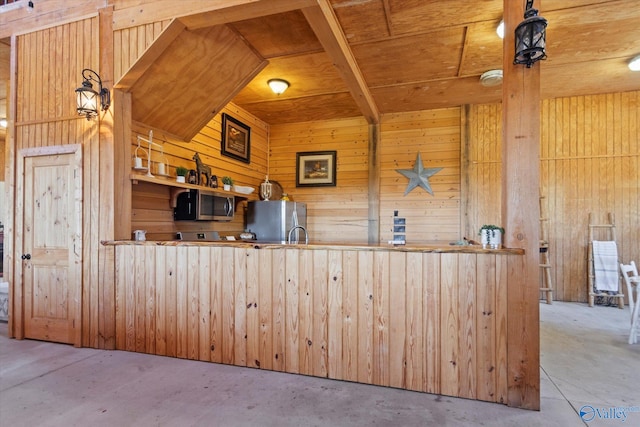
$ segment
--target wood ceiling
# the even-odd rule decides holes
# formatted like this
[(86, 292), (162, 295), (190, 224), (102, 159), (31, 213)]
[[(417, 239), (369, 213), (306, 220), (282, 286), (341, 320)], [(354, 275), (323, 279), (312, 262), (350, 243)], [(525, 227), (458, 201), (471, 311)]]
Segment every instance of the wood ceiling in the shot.
[[(360, 116), (374, 123), (383, 114), (501, 101), (502, 86), (483, 87), (478, 79), (483, 72), (502, 67), (502, 41), (494, 32), (502, 16), (503, 0), (229, 0), (213, 2), (185, 1), (115, 0), (114, 29), (178, 17), (171, 33), (161, 38), (165, 46), (149, 48), (152, 62), (146, 54), (115, 87), (132, 91), (137, 119), (162, 128), (174, 118), (170, 133), (189, 141), (198, 125), (211, 119), (230, 100), (271, 125)], [(543, 98), (622, 92), (640, 89), (640, 72), (630, 72), (627, 65), (630, 59), (640, 54), (640, 2), (636, 0), (536, 0), (534, 5), (547, 20), (547, 59), (534, 65), (541, 68), (541, 89)], [(235, 34), (231, 44), (244, 43), (256, 56), (249, 72), (238, 72), (241, 63), (234, 60), (232, 50), (218, 54), (216, 50), (225, 50), (221, 36), (209, 48), (209, 62), (202, 60), (202, 49), (182, 48), (215, 26), (223, 26)], [(179, 78), (200, 89), (186, 106), (182, 99), (183, 86), (173, 91), (175, 98), (149, 104), (141, 94), (155, 93), (150, 87), (172, 87)], [(292, 86), (282, 95), (274, 95), (266, 84), (270, 78), (285, 78)], [(164, 55), (165, 64), (173, 64), (173, 76), (154, 62)], [(177, 117), (192, 117), (187, 125)], [(179, 57), (188, 67), (171, 60)], [(147, 74), (155, 72), (158, 82)], [(160, 104), (165, 111), (153, 111)], [(136, 96), (135, 85), (142, 88)]]
[[(335, 17), (366, 88), (380, 114), (431, 109), (468, 104), (500, 102), (502, 86), (485, 87), (480, 84), (480, 75), (486, 71), (502, 68), (502, 43), (495, 30), (502, 17), (502, 0), (329, 0)], [(338, 70), (345, 65), (327, 47), (327, 42), (317, 37), (319, 20), (310, 15), (308, 8), (228, 23), (236, 31), (268, 62), (267, 66), (233, 98), (233, 102), (270, 124), (287, 123), (367, 115), (351, 90), (358, 82), (348, 82)], [(533, 3), (540, 8), (540, 15), (547, 19), (547, 60), (541, 62), (541, 88), (543, 98), (627, 91), (640, 89), (640, 73), (628, 70), (628, 60), (640, 54), (640, 3), (636, 0), (545, 0)], [(292, 84), (283, 95), (274, 95), (265, 83), (272, 78), (283, 78)]]

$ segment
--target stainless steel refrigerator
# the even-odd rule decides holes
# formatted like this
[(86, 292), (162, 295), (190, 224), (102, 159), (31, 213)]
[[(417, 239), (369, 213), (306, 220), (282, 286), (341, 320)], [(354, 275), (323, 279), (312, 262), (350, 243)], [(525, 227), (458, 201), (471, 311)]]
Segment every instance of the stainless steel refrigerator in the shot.
[[(299, 226), (306, 227), (307, 222), (306, 217), (307, 212), (305, 203), (301, 203), (290, 201), (250, 201), (248, 204), (246, 228), (251, 232), (255, 233), (257, 241), (276, 243), (287, 243), (289, 231), (294, 227)], [(297, 228), (292, 234), (291, 239), (292, 242), (305, 242), (305, 232)]]

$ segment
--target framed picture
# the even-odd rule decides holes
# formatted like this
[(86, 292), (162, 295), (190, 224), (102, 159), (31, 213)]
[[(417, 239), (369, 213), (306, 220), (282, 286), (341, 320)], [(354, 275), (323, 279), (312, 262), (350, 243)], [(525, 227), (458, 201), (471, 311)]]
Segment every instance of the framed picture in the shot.
[(296, 183), (296, 187), (332, 186), (336, 186), (336, 151), (324, 151), (320, 152), (297, 152)]
[(224, 113), (222, 115), (222, 127), (221, 150), (221, 154), (246, 163), (250, 163), (250, 127), (249, 127), (238, 120)]

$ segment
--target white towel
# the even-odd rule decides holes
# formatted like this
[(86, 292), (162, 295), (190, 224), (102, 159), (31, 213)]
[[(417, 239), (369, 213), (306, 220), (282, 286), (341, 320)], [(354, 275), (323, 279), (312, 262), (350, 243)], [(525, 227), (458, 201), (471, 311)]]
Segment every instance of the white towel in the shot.
[(619, 292), (618, 284), (619, 280), (618, 275), (618, 259), (616, 241), (593, 241), (594, 273), (595, 271), (595, 288), (599, 291), (608, 291)]

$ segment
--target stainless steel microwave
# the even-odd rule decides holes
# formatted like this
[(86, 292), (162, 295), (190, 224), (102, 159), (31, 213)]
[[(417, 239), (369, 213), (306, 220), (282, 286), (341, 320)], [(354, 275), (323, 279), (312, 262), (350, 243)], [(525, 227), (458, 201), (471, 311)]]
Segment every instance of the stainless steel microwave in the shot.
[(235, 197), (210, 191), (192, 189), (182, 193), (177, 196), (176, 205), (174, 209), (174, 220), (191, 220), (214, 221), (231, 221), (234, 215), (235, 201)]

